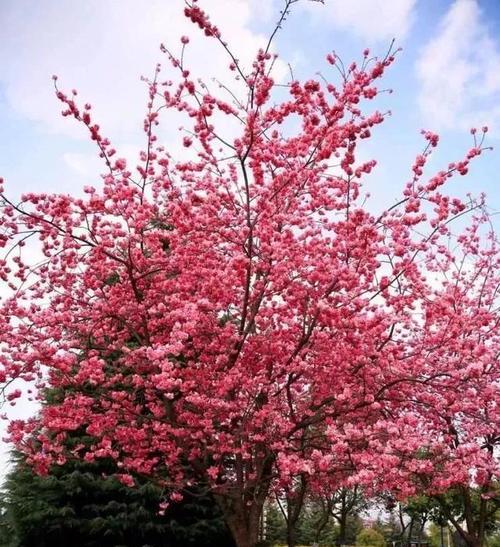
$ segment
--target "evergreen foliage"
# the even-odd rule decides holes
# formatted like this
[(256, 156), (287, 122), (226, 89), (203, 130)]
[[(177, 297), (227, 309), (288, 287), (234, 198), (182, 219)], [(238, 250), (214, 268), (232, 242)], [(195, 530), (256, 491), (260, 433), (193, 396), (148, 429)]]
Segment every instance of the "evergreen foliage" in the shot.
[(53, 466), (48, 476), (37, 476), (20, 455), (15, 455), (15, 469), (10, 473), (4, 486), (0, 512), (0, 546), (5, 547), (206, 547), (216, 545), (220, 547), (232, 547), (233, 543), (212, 497), (198, 488), (186, 493), (183, 502), (170, 504), (164, 515), (159, 514), (159, 505), (163, 498), (162, 489), (146, 480), (138, 480), (136, 488), (125, 486), (112, 476), (113, 468), (111, 462), (104, 461), (97, 463), (69, 462), (61, 466)]

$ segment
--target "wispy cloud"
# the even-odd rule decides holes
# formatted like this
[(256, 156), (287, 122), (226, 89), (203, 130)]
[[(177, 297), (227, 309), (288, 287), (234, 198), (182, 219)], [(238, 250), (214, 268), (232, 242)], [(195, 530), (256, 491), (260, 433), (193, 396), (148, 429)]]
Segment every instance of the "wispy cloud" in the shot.
[(396, 1), (380, 0), (325, 0), (325, 8), (319, 12), (309, 2), (309, 7), (313, 13), (316, 12), (316, 17), (326, 18), (333, 26), (351, 33), (361, 39), (367, 45), (379, 42), (386, 42), (394, 38), (400, 43), (404, 40), (412, 25), (415, 15), (414, 11), (416, 4), (416, 0), (400, 0)]
[[(41, 2), (18, 0), (0, 4), (0, 18), (2, 22), (2, 46), (0, 50), (0, 82), (4, 88), (8, 103), (16, 112), (37, 123), (43, 130), (75, 136), (83, 134), (59, 116), (60, 106), (54, 96), (50, 75), (57, 73), (60, 77), (61, 86), (67, 89), (77, 88), (84, 100), (93, 103), (97, 119), (101, 122), (105, 133), (121, 140), (126, 139), (140, 129), (146, 101), (146, 88), (140, 81), (140, 75), (151, 76), (157, 61), (169, 64), (159, 50), (159, 44), (164, 41), (175, 52), (180, 51), (179, 36), (189, 34), (193, 38), (185, 57), (195, 75), (205, 78), (226, 74), (229, 57), (215, 41), (204, 39), (200, 30), (186, 20), (183, 14), (184, 0), (151, 0), (144, 2), (137, 0), (91, 0), (76, 2), (69, 0), (48, 0)], [(261, 0), (211, 0), (199, 3), (209, 7), (211, 18), (219, 27), (243, 63), (249, 63), (259, 47), (265, 43), (265, 35), (251, 31), (250, 23), (255, 20), (261, 23), (273, 16), (269, 8), (260, 10)]]
[(500, 123), (500, 42), (489, 30), (478, 2), (474, 0), (455, 0), (441, 22), (436, 35), (423, 49), (417, 62), (416, 69), (420, 87), (417, 99), (420, 109), (428, 124), (437, 129), (467, 129), (473, 126), (491, 125), (498, 131)]

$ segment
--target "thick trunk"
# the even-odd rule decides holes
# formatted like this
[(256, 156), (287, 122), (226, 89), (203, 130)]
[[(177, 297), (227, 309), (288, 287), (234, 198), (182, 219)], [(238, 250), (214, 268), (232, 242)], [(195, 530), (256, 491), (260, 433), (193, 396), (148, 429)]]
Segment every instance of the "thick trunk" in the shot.
[(444, 513), (455, 529), (457, 534), (458, 534), (468, 547), (483, 547), (485, 543), (484, 530), (484, 522), (480, 522), (478, 527), (473, 520), (472, 507), (469, 493), (464, 490), (464, 511), (466, 519), (466, 529), (457, 521), (447, 507), (440, 498), (438, 498), (444, 511)]
[(483, 547), (485, 541), (475, 535), (469, 533), (461, 528), (461, 529), (456, 532), (457, 536), (460, 537), (463, 542), (469, 547)]
[(255, 547), (259, 538), (259, 519), (244, 519), (235, 518), (226, 520), (237, 547)]
[(225, 516), (226, 522), (230, 530), (237, 547), (255, 547), (258, 541), (259, 531), (260, 512), (262, 509), (262, 506), (259, 510), (254, 506), (245, 511), (241, 506), (242, 511), (233, 510), (229, 513), (225, 512)]
[[(228, 483), (225, 489), (221, 488), (220, 493), (215, 493), (214, 497), (222, 511), (226, 523), (232, 535), (237, 547), (255, 547), (259, 539), (259, 526), (264, 504), (269, 492), (271, 472), (274, 464), (274, 457), (267, 453), (254, 459), (253, 465), (245, 464), (240, 455), (236, 456), (236, 484)], [(256, 479), (252, 482), (244, 480), (250, 472), (256, 475)]]
[(248, 492), (240, 492), (239, 495), (215, 495), (216, 500), (223, 513), (225, 521), (232, 535), (237, 547), (255, 547), (259, 539), (259, 529), (264, 503), (267, 497), (268, 491), (268, 483), (263, 483), (257, 492), (253, 491), (251, 496)]
[(471, 547), (483, 547), (484, 543), (484, 539), (472, 534), (466, 534), (466, 536), (465, 540), (468, 546)]

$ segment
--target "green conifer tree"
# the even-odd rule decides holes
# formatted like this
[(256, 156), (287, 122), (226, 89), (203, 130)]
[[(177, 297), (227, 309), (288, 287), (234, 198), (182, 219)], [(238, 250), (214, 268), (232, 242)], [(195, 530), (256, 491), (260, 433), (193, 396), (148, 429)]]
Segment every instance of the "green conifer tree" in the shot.
[(96, 463), (68, 462), (61, 466), (52, 467), (48, 476), (37, 476), (27, 464), (23, 456), (16, 455), (14, 468), (5, 482), (0, 504), (0, 546), (7, 547), (202, 547), (212, 546), (229, 547), (233, 545), (217, 507), (209, 494), (203, 492), (200, 487), (186, 493), (183, 502), (171, 504), (164, 515), (159, 514), (159, 507), (163, 494), (161, 488), (144, 479), (138, 479), (136, 487), (130, 488), (120, 483), (112, 474), (114, 470), (110, 462), (104, 461)]

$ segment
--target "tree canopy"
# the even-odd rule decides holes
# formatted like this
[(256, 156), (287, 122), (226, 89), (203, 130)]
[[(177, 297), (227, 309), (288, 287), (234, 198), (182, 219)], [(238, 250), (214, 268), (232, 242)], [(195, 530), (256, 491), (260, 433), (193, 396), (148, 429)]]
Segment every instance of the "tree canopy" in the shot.
[[(20, 380), (64, 390), (61, 402), (44, 407), (38, 419), (11, 422), (10, 437), (40, 474), (75, 458), (90, 463), (111, 458), (119, 468), (116, 478), (133, 487), (136, 475), (154, 475), (178, 502), (194, 476), (210, 488), (239, 547), (254, 547), (262, 508), (268, 496), (307, 474), (310, 489), (360, 485), (368, 491), (391, 491), (401, 498), (420, 492), (438, 493), (456, 485), (476, 484), (487, 490), (499, 468), (494, 449), (498, 444), (499, 329), (498, 322), (499, 252), (483, 197), (464, 201), (450, 193), (450, 178), (466, 174), (472, 162), (483, 153), (486, 130), (472, 132), (472, 144), (460, 159), (435, 172), (428, 163), (440, 140), (433, 132), (423, 131), (423, 151), (417, 155), (399, 195), (378, 215), (366, 204), (366, 178), (377, 162), (361, 160), (360, 143), (372, 137), (387, 115), (374, 107), (383, 75), (395, 60), (396, 49), (377, 57), (366, 50), (359, 61), (346, 66), (334, 52), (327, 55), (324, 78), (278, 82), (272, 40), (295, 2), (287, 0), (268, 44), (256, 53), (252, 66), (242, 66), (211, 17), (194, 0), (186, 2), (185, 16), (211, 40), (227, 51), (229, 85), (209, 86), (192, 75), (184, 54), (190, 47), (186, 36), (175, 50), (161, 46), (171, 69), (168, 78), (159, 66), (148, 86), (149, 96), (144, 124), (145, 145), (135, 169), (120, 156), (93, 118), (91, 104), (80, 105), (76, 93), (63, 93), (55, 77), (56, 94), (67, 115), (87, 129), (105, 165), (101, 185), (84, 187), (84, 196), (26, 193), (18, 203), (1, 187), (0, 246), (4, 248), (0, 277), (12, 293), (2, 300), (0, 310), (0, 381), (11, 404), (21, 397)], [(166, 149), (157, 138), (157, 126), (166, 111), (184, 118), (181, 154)], [(82, 428), (91, 441), (67, 451), (66, 438)], [(457, 220), (469, 219), (464, 229)]]

